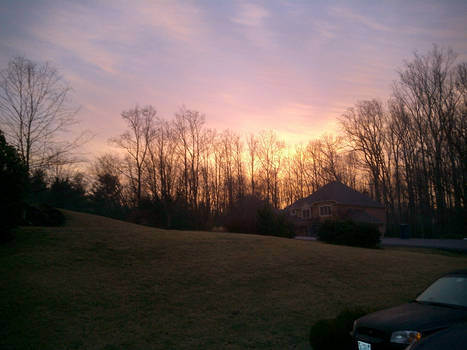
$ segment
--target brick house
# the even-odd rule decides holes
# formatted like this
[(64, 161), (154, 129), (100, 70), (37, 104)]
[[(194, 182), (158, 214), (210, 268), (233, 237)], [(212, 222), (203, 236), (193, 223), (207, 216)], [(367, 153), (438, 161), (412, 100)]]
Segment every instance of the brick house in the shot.
[(347, 186), (340, 182), (336, 181), (328, 184), (320, 188), (309, 196), (298, 200), (294, 203), (284, 209), (295, 224), (297, 233), (303, 235), (314, 235), (317, 225), (323, 221), (336, 219), (375, 224), (383, 235), (386, 228), (386, 211), (384, 206), (366, 195), (355, 190)]

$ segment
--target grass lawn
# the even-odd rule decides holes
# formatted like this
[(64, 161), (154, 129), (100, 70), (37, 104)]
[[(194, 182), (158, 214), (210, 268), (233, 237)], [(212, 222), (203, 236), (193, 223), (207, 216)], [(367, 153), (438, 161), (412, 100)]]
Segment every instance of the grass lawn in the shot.
[(317, 320), (336, 316), (345, 307), (360, 306), (377, 309), (401, 303), (412, 298), (436, 276), (450, 270), (467, 266), (467, 256), (398, 250), (375, 250), (328, 245), (322, 243), (252, 235), (161, 230), (90, 215), (66, 211), (67, 225), (59, 228), (43, 228), (31, 227), (18, 229), (17, 239), (0, 247), (0, 349), (7, 349), (253, 349), (306, 349), (309, 328)]

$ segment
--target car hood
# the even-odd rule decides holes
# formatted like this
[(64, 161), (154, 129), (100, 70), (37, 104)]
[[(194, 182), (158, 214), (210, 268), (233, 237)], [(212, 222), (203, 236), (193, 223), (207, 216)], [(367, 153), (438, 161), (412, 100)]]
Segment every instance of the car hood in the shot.
[(462, 323), (453, 326), (444, 330), (437, 332), (418, 343), (413, 345), (408, 349), (419, 350), (436, 350), (440, 349), (461, 350), (465, 350), (465, 345), (467, 342), (467, 323)]
[(463, 320), (467, 320), (467, 310), (463, 309), (458, 309), (442, 306), (422, 304), (415, 302), (405, 304), (369, 314), (363, 317), (358, 320), (358, 327), (364, 327), (376, 329), (389, 333), (400, 330), (414, 330), (422, 332), (428, 332), (447, 327), (452, 324)]

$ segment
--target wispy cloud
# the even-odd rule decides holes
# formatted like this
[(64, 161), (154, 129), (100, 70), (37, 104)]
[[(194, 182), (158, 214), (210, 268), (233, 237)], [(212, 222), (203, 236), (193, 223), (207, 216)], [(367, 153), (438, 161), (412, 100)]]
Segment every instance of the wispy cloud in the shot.
[(267, 24), (267, 20), (270, 18), (271, 14), (265, 7), (255, 4), (247, 2), (238, 4), (236, 13), (231, 18), (231, 22), (237, 26), (247, 42), (252, 45), (255, 49), (266, 50), (272, 50), (277, 46), (270, 28)]
[(365, 16), (352, 10), (348, 8), (338, 7), (330, 7), (330, 14), (335, 17), (349, 21), (354, 23), (363, 25), (371, 29), (384, 32), (392, 32), (393, 28), (385, 25), (379, 21), (367, 16)]
[(183, 45), (191, 44), (195, 46), (203, 34), (204, 26), (201, 16), (201, 11), (196, 7), (175, 1), (135, 2), (130, 6), (124, 1), (113, 1), (107, 9), (109, 13), (102, 17), (102, 10), (98, 5), (88, 6), (78, 3), (66, 3), (62, 6), (51, 7), (47, 9), (47, 15), (45, 19), (32, 24), (28, 29), (31, 37), (49, 47), (53, 47), (62, 55), (67, 52), (71, 55), (109, 74), (123, 73), (120, 67), (129, 59), (136, 62), (138, 57), (147, 57), (148, 53), (161, 54), (155, 51), (153, 42), (157, 40), (164, 41), (170, 45), (178, 44)]
[(238, 13), (232, 18), (232, 22), (242, 25), (246, 26), (255, 27), (261, 26), (266, 18), (270, 16), (269, 12), (263, 7), (257, 4), (249, 3), (240, 4)]
[(336, 26), (332, 24), (328, 21), (320, 20), (317, 20), (313, 21), (313, 28), (316, 32), (319, 38), (325, 39), (328, 40), (336, 38), (337, 34), (336, 33)]
[(164, 117), (170, 117), (182, 103), (206, 113), (208, 126), (254, 132), (266, 126), (289, 134), (291, 140), (307, 138), (331, 128), (336, 117), (359, 99), (388, 96), (396, 68), (417, 49), (424, 53), (434, 42), (453, 47), (462, 59), (467, 58), (465, 2), (397, 2), (352, 2), (351, 6), (338, 2), (267, 0), (206, 1), (186, 0), (153, 0), (71, 1), (49, 0), (19, 4), (13, 0), (5, 0), (1, 3), (0, 22), (5, 24), (0, 32), (0, 63), (5, 64), (11, 56), (21, 54), (38, 61), (52, 61), (76, 91), (76, 100), (82, 107), (82, 116), (104, 139), (121, 131), (120, 112), (136, 103), (152, 103)]
[[(118, 26), (118, 24), (111, 21), (96, 21), (97, 15), (90, 9), (78, 4), (67, 4), (67, 6), (58, 7), (49, 9), (47, 17), (45, 21), (31, 24), (29, 28), (29, 32), (32, 37), (55, 50), (55, 56), (63, 56), (69, 55), (81, 60), (92, 66), (96, 67), (102, 71), (111, 74), (115, 73), (115, 69), (117, 58), (111, 52), (107, 45), (102, 45), (101, 40), (108, 37), (111, 32), (115, 35), (119, 35), (121, 30)], [(125, 35), (122, 35), (120, 39), (125, 40)]]
[(139, 2), (135, 9), (137, 13), (135, 20), (139, 18), (143, 24), (157, 31), (162, 30), (164, 34), (175, 40), (192, 41), (200, 38), (204, 30), (204, 24), (202, 18), (202, 13), (201, 9), (186, 1), (170, 0), (164, 1), (155, 1)]

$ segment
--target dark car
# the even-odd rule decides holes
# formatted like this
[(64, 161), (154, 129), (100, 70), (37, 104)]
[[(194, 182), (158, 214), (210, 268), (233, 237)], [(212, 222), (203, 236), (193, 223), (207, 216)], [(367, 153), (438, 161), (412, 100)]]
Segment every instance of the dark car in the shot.
[(366, 315), (356, 320), (352, 331), (352, 335), (356, 341), (356, 348), (360, 350), (405, 349), (410, 345), (414, 347), (416, 343), (435, 333), (467, 320), (467, 269), (448, 273), (435, 281), (412, 302)]
[(467, 347), (467, 323), (463, 323), (461, 324), (457, 324), (446, 329), (435, 333), (423, 339), (419, 342), (417, 342), (409, 346), (408, 350), (437, 350), (441, 349), (458, 350), (465, 350)]

